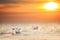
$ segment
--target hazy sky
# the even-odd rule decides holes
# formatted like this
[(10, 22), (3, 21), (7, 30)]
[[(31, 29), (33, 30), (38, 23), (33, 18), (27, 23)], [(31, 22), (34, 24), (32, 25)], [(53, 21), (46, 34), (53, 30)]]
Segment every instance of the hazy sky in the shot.
[(57, 1), (55, 0), (0, 0), (0, 11), (5, 12), (38, 12), (36, 11), (41, 12), (39, 11), (44, 10), (43, 6), (46, 2), (50, 1), (54, 1), (58, 2), (58, 0)]
[(13, 20), (24, 21), (32, 21), (37, 20), (35, 21), (46, 20), (56, 20), (60, 19), (60, 11), (59, 13), (60, 9), (60, 8), (55, 11), (49, 11), (43, 8), (43, 5), (48, 2), (51, 1), (58, 2), (56, 3), (60, 4), (59, 1), (60, 0), (0, 0), (0, 18), (2, 22), (5, 21), (9, 21), (9, 22)]

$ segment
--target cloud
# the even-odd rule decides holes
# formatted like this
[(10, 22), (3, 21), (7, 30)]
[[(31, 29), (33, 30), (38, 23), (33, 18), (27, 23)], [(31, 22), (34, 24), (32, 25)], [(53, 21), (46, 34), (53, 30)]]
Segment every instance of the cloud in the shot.
[(31, 3), (29, 1), (21, 0), (0, 0), (0, 4), (11, 3)]
[(14, 3), (16, 1), (6, 0), (0, 0), (0, 3)]
[[(45, 0), (44, 0), (41, 1), (41, 0), (0, 0), (0, 4), (7, 4), (7, 3), (39, 3)], [(45, 1), (46, 1), (46, 0)]]

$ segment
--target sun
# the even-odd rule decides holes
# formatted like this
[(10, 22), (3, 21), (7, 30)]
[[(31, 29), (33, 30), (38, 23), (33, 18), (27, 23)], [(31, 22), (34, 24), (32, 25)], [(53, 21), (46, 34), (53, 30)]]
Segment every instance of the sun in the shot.
[(45, 9), (49, 10), (53, 10), (58, 8), (58, 4), (54, 2), (49, 2), (45, 4), (44, 7)]

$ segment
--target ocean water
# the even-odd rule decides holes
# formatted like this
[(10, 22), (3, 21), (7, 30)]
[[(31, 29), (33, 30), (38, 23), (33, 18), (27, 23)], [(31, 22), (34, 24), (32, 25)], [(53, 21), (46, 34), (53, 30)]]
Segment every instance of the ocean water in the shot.
[[(60, 40), (60, 24), (58, 23), (43, 23), (33, 24), (25, 23), (27, 24), (22, 23), (24, 24), (18, 23), (20, 24), (0, 24), (0, 40)], [(15, 28), (20, 29), (20, 34), (16, 34), (15, 31), (17, 30), (13, 31), (12, 29), (14, 29), (12, 28), (17, 29)], [(14, 35), (11, 34), (14, 33)]]

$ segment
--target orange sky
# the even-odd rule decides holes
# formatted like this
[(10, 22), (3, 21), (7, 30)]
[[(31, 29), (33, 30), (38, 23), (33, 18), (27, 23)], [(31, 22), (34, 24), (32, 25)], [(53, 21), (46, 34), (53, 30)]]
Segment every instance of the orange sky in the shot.
[[(22, 22), (25, 21), (29, 21), (27, 22), (32, 21), (30, 22), (36, 21), (34, 22), (39, 21), (37, 22), (42, 21), (53, 21), (60, 20), (60, 11), (59, 13), (60, 9), (60, 4), (59, 6), (59, 8), (54, 11), (48, 11), (43, 8), (43, 5), (48, 2), (51, 1), (56, 1), (59, 5), (60, 3), (59, 4), (59, 0), (41, 0), (43, 1), (39, 0), (24, 0), (20, 2), (20, 0), (15, 0), (18, 2), (16, 3), (5, 3), (4, 1), (4, 4), (2, 0), (2, 4), (0, 1), (0, 18), (1, 20), (0, 21), (3, 22), (7, 22), (18, 21)], [(9, 1), (8, 0), (8, 2), (9, 2)]]

